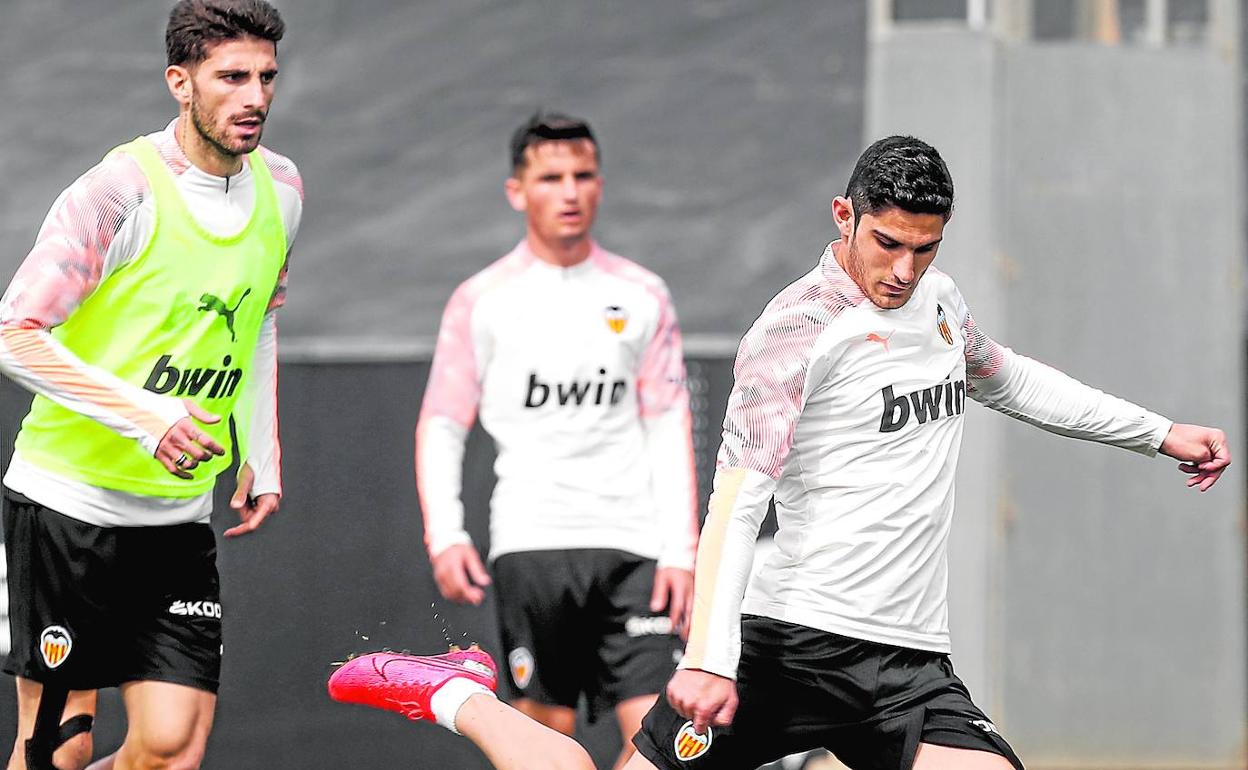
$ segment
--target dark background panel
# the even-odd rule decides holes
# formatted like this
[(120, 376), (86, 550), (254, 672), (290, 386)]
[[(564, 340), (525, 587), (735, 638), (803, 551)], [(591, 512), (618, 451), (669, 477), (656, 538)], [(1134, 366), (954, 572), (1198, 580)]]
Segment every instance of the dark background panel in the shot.
[[(225, 658), (216, 723), (205, 768), (316, 767), (387, 768), (400, 767), (489, 767), (471, 744), (437, 728), (413, 727), (391, 714), (333, 703), (324, 692), (333, 663), (352, 653), (387, 648), (436, 653), (449, 643), (479, 642), (490, 652), (499, 650), (492, 595), (481, 608), (450, 605), (438, 596), (423, 543), (422, 522), (413, 479), (414, 426), (429, 368), (425, 362), (364, 364), (283, 364), (279, 378), (285, 495), (281, 511), (253, 535), (219, 541), (225, 628)], [(725, 359), (690, 360), (700, 479), (709, 479), (731, 376), (731, 362)], [(493, 443), (477, 428), (470, 437), (463, 481), (469, 529), (483, 551), (488, 548), (487, 507), (493, 484)], [(28, 407), (30, 397), (8, 380), (0, 380), (0, 439), (6, 468), (17, 425)], [(116, 692), (104, 691), (96, 737), (98, 750), (107, 751), (121, 742), (124, 722)], [(609, 766), (620, 744), (612, 719), (585, 729), (585, 741), (601, 766)], [(11, 678), (0, 680), (0, 746), (11, 745), (15, 718)], [(233, 485), (219, 484), (214, 527), (219, 534), (237, 520), (226, 504)]]
[[(603, 245), (656, 271), (668, 281), (687, 332), (739, 334), (777, 288), (809, 269), (831, 237), (829, 202), (842, 188), (862, 142), (866, 7), (862, 0), (556, 2), (547, 0), (278, 0), (289, 30), (279, 49), (281, 73), (264, 143), (297, 162), (307, 195), (282, 331), (297, 336), (380, 336), (405, 339), (435, 333), (441, 309), (454, 286), (509, 250), (524, 235), (524, 219), (510, 209), (503, 194), (510, 133), (540, 106), (580, 115), (592, 121), (602, 149), (605, 195), (596, 234)], [(164, 82), (163, 28), (172, 0), (0, 0), (0, 91), (11, 108), (0, 111), (0, 177), (23, 181), (0, 192), (0, 276), (12, 275), (57, 194), (113, 147), (137, 135), (163, 128), (177, 113)]]

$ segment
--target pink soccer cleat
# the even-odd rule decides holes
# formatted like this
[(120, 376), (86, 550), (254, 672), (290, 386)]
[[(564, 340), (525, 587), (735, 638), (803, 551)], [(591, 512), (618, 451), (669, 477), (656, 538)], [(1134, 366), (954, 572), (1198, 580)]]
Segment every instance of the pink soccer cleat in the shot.
[(421, 656), (391, 652), (368, 653), (351, 659), (337, 669), (329, 679), (328, 688), (331, 697), (340, 702), (353, 703), (396, 712), (412, 720), (436, 721), (430, 705), (431, 697), (452, 679), (465, 678), (494, 691), (497, 685), (497, 668), (491, 656), (475, 645), (466, 650), (453, 647), (449, 653), (433, 656)]
[(493, 658), (475, 643), (465, 650), (453, 645), (448, 653), (435, 657), (439, 659), (444, 659), (457, 662), (482, 674), (488, 674), (493, 680), (488, 686), (491, 690), (495, 690), (497, 679), (497, 668)]

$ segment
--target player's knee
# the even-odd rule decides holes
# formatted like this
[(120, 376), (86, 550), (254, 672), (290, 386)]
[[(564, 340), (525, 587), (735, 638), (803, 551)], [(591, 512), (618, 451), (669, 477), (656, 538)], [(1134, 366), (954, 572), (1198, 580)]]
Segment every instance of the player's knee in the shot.
[[(29, 763), (21, 764), (26, 759), (22, 745), (16, 746), (8, 767), (12, 770), (16, 768), (23, 768), (27, 770), (85, 770), (91, 760), (93, 749), (92, 739), (89, 733), (84, 733), (72, 737), (54, 751), (52, 758), (52, 766), (47, 766), (46, 759), (42, 761), (46, 764), (41, 768), (30, 767)], [(24, 739), (17, 742), (24, 745)]]
[(91, 735), (91, 715), (81, 715), (68, 719), (59, 726), (48, 724), (36, 725), (35, 731), (54, 731), (60, 735), (32, 734), (29, 739), (18, 735), (13, 753), (8, 766), (10, 770), (84, 770), (90, 762), (93, 750), (93, 743)]
[(53, 764), (57, 770), (84, 770), (90, 762), (93, 750), (93, 744), (90, 732), (82, 732), (70, 738), (53, 752)]
[(145, 740), (134, 753), (132, 763), (136, 770), (198, 770), (204, 757), (204, 745), (190, 736), (166, 735)]
[(595, 766), (588, 753), (573, 739), (563, 736), (559, 736), (559, 740), (553, 741), (549, 748), (543, 752), (547, 756), (541, 757), (533, 757), (531, 762), (526, 766), (524, 770), (594, 770)]
[(145, 752), (139, 754), (133, 758), (132, 766), (137, 770), (198, 770), (203, 758), (202, 753), (196, 754), (185, 754), (169, 755)]

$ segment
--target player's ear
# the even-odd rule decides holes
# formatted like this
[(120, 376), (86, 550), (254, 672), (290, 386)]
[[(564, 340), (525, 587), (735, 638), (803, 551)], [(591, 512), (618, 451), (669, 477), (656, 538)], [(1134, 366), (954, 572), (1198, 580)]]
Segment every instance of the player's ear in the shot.
[(854, 228), (855, 218), (852, 201), (844, 196), (837, 196), (832, 202), (832, 210), (833, 218), (842, 239), (848, 242), (852, 237)]
[(166, 82), (171, 94), (182, 107), (189, 107), (193, 93), (193, 84), (190, 70), (180, 65), (170, 65), (165, 72)]
[(527, 207), (527, 201), (524, 189), (520, 180), (515, 176), (510, 176), (505, 183), (505, 193), (509, 202), (513, 209), (519, 212), (524, 212)]

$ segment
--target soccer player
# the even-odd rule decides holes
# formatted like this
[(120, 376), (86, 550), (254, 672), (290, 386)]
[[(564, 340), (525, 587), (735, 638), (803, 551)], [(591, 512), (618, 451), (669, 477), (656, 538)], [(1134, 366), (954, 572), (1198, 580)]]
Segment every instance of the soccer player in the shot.
[(479, 604), (491, 579), (465, 529), (460, 473), (467, 433), (477, 416), (498, 447), (497, 482), (490, 511), (490, 552), (504, 652), (518, 708), (544, 724), (571, 735), (579, 696), (586, 696), (590, 718), (613, 708), (627, 743), (674, 668), (691, 596), (697, 508), (689, 407), (679, 327), (663, 280), (633, 262), (604, 250), (590, 237), (602, 190), (598, 143), (586, 122), (555, 113), (538, 113), (514, 132), (510, 145), (512, 174), (504, 186), (510, 205), (526, 217), (526, 237), (509, 253), (459, 285), (445, 309), (416, 433), (416, 476), (425, 523), (425, 538), (439, 590), (450, 601)]
[[(913, 137), (893, 136), (874, 143), (862, 154), (832, 212), (839, 234), (812, 271), (774, 297), (741, 342), (708, 514), (699, 545), (691, 632), (683, 660), (640, 730), (628, 769), (749, 769), (789, 753), (824, 745), (852, 769), (1009, 770), (1023, 764), (951, 669), (947, 625), (947, 541), (953, 505), (953, 483), (966, 397), (1058, 434), (1179, 459), (1189, 487), (1208, 490), (1231, 462), (1226, 436), (1218, 429), (1177, 423), (1094, 389), (994, 342), (977, 324), (952, 279), (932, 267), (953, 205), (953, 180), (936, 150)], [(489, 678), (457, 656), (381, 658), (367, 655), (345, 665), (329, 684), (333, 696), (436, 721), (473, 739), (499, 768), (550, 767), (589, 769), (583, 749), (535, 726), (491, 697)], [(746, 592), (755, 539), (771, 498), (779, 514), (775, 548)]]
[[(259, 145), (278, 74), (276, 47), (285, 30), (279, 13), (263, 0), (181, 0), (167, 19), (165, 81), (180, 110), (168, 127), (120, 146), (61, 193), (0, 304), (0, 370), (36, 394), (3, 483), (12, 648), (4, 669), (17, 677), (19, 729), (8, 770), (81, 770), (92, 758), (91, 726), (99, 687), (120, 686), (129, 727), (120, 749), (92, 768), (198, 768), (213, 721), (221, 658), (221, 609), (214, 537), (209, 524), (214, 483), (236, 452), (241, 465), (231, 505), (243, 520), (225, 535), (252, 533), (278, 506), (281, 492), (276, 413), (276, 310), (284, 301), (288, 252), (301, 218), (302, 183), (293, 163)], [(240, 444), (231, 446), (231, 420)]]

